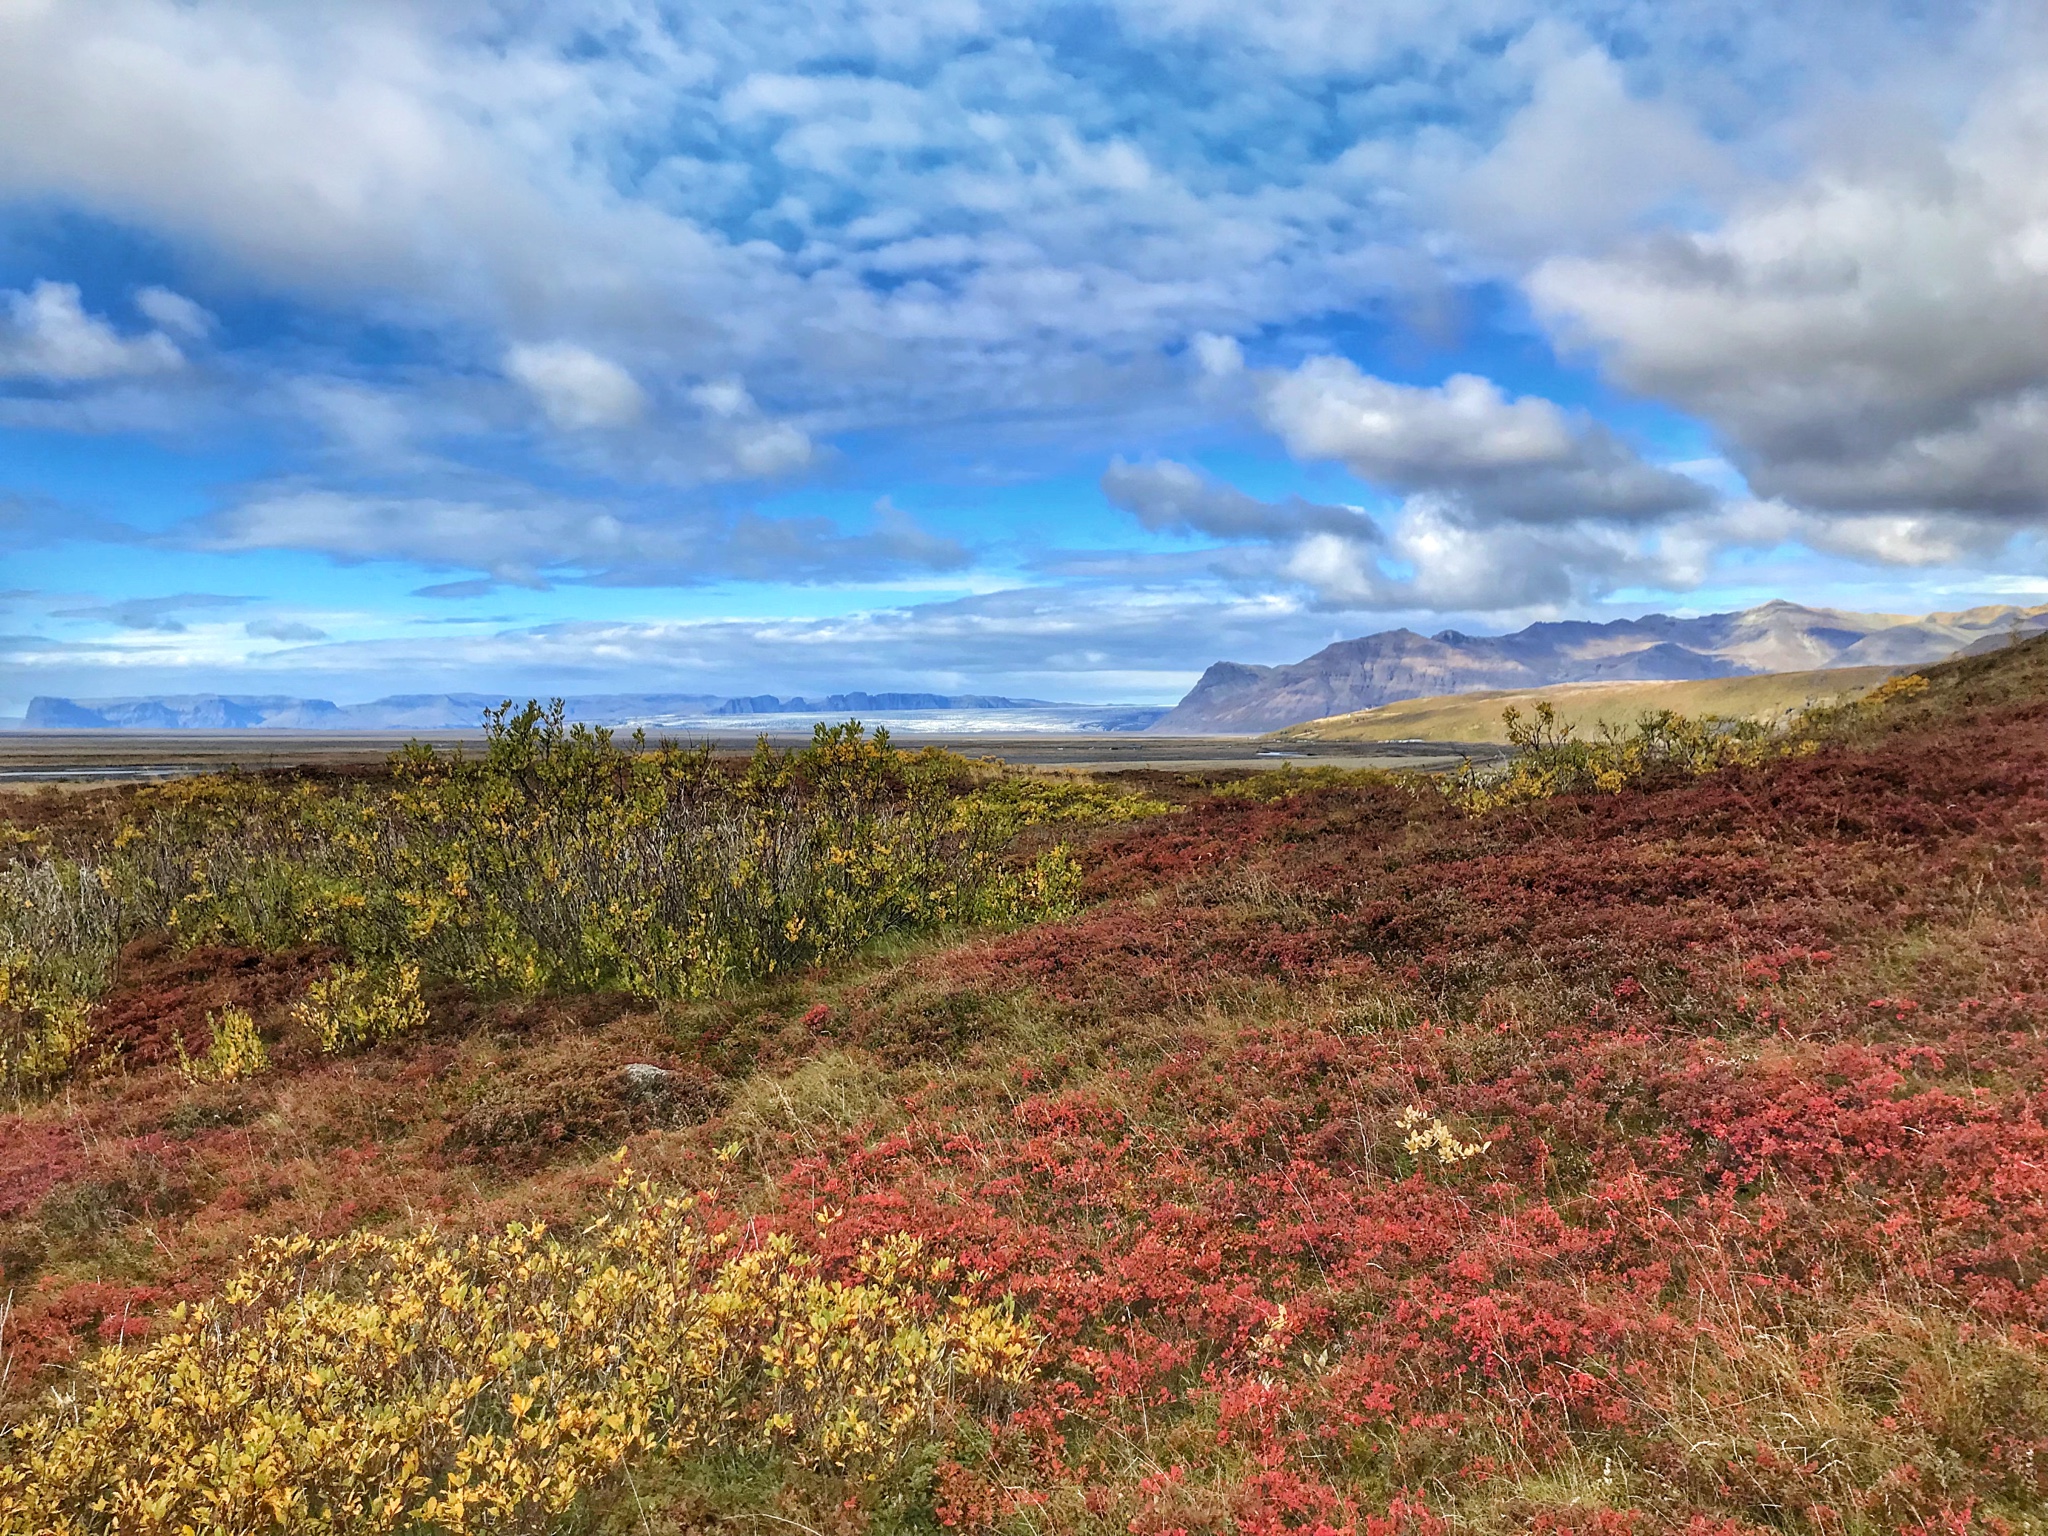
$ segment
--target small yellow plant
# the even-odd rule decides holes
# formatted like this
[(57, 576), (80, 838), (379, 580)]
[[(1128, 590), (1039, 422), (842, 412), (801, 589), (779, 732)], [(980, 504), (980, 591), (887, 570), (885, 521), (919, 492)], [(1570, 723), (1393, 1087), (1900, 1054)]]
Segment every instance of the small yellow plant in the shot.
[(211, 1032), (209, 1047), (205, 1055), (194, 1059), (187, 1055), (182, 1039), (177, 1040), (178, 1066), (188, 1079), (195, 1082), (232, 1081), (256, 1075), (269, 1066), (267, 1050), (251, 1015), (244, 1010), (230, 1006), (218, 1016), (208, 1015)]
[(1463, 1142), (1440, 1120), (1433, 1118), (1422, 1107), (1410, 1105), (1398, 1117), (1397, 1124), (1405, 1133), (1404, 1147), (1409, 1154), (1418, 1158), (1432, 1152), (1443, 1166), (1453, 1166), (1477, 1157), (1490, 1149), (1491, 1141), (1476, 1143)]
[(0, 1084), (18, 1095), (43, 1093), (59, 1083), (82, 1058), (90, 1038), (90, 1002), (56, 987), (36, 985), (27, 963), (0, 959)]
[(1926, 692), (1930, 685), (1927, 676), (1919, 673), (1910, 673), (1887, 680), (1872, 690), (1858, 702), (1868, 711), (1874, 712), (1888, 705)]
[(212, 1302), (178, 1313), (144, 1345), (110, 1348), (88, 1362), (61, 1403), (0, 1435), (0, 1536), (52, 1533), (444, 1532), (541, 1531), (638, 1456), (779, 1450), (811, 1468), (865, 1480), (885, 1475), (914, 1435), (937, 1435), (966, 1398), (1022, 1384), (1037, 1348), (1032, 1333), (1008, 1308), (939, 1293), (952, 1268), (903, 1235), (867, 1247), (856, 1279), (830, 1279), (784, 1235), (749, 1242), (706, 1223), (702, 1196), (664, 1196), (622, 1174), (606, 1215), (574, 1240), (529, 1224), (466, 1240), (360, 1234), (320, 1244), (305, 1236), (267, 1241)]
[(999, 920), (1022, 921), (1068, 917), (1079, 908), (1083, 869), (1066, 844), (1060, 844), (1041, 853), (1031, 864), (993, 882), (984, 904), (987, 913)]
[(397, 1038), (424, 1028), (429, 1018), (420, 994), (418, 965), (407, 963), (379, 976), (366, 966), (337, 966), (326, 979), (313, 982), (301, 1004), (294, 1011), (294, 1017), (318, 1032), (323, 1052), (333, 1054)]

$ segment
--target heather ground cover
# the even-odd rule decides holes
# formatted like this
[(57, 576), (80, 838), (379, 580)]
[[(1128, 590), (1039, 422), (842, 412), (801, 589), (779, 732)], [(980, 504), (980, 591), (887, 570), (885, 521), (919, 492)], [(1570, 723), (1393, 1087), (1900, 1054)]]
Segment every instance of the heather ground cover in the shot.
[[(882, 1458), (837, 1460), (765, 1423), (776, 1395), (749, 1354), (730, 1434), (636, 1441), (623, 1474), (461, 1529), (1179, 1532), (2034, 1532), (2048, 1530), (2048, 893), (2048, 650), (2038, 641), (1958, 664), (1821, 723), (1802, 750), (1663, 757), (1607, 783), (1596, 764), (1539, 794), (1448, 797), (1420, 780), (1334, 775), (1136, 786), (1172, 814), (1095, 813), (1057, 825), (1078, 874), (1063, 913), (896, 925), (837, 951), (711, 989), (484, 985), (425, 954), (424, 1022), (388, 1041), (323, 1053), (303, 1011), (311, 986), (348, 958), (333, 935), (143, 932), (127, 938), (87, 1018), (121, 1052), (0, 1120), (0, 1257), (9, 1290), (7, 1412), (29, 1426), (54, 1389), (94, 1402), (91, 1370), (182, 1338), (172, 1305), (218, 1295), (259, 1237), (409, 1236), (431, 1220), (453, 1241), (540, 1219), (583, 1232), (613, 1198), (617, 1149), (658, 1190), (701, 1192), (704, 1229), (729, 1251), (786, 1254), (805, 1284), (880, 1287), (907, 1316), (1014, 1318), (1030, 1342), (1015, 1375), (912, 1376), (918, 1408)], [(1028, 784), (984, 794), (1003, 809), (991, 870), (1036, 868), (1051, 825)], [(253, 1021), (270, 1062), (232, 1079), (189, 1070), (231, 1008)], [(906, 1251), (920, 1267), (876, 1280), (875, 1254)], [(72, 811), (73, 857), (109, 831)]]

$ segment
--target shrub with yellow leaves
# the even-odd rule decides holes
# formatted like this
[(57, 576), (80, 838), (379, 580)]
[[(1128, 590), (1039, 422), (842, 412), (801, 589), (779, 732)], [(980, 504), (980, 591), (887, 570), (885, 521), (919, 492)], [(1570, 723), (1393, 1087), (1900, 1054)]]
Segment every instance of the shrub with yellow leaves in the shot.
[(1431, 1116), (1419, 1106), (1409, 1105), (1398, 1118), (1396, 1123), (1404, 1133), (1404, 1148), (1412, 1156), (1419, 1158), (1432, 1153), (1443, 1166), (1454, 1166), (1484, 1154), (1492, 1145), (1491, 1141), (1468, 1143), (1459, 1139), (1444, 1122)]
[(1082, 869), (1069, 846), (1017, 841), (1027, 829), (1129, 820), (1172, 810), (1166, 802), (1086, 780), (1010, 774), (934, 749), (900, 752), (883, 730), (819, 725), (809, 747), (781, 752), (764, 743), (743, 767), (667, 743), (617, 742), (608, 731), (567, 723), (561, 705), (489, 710), (481, 755), (414, 745), (393, 757), (388, 777), (339, 779), (228, 774), (199, 776), (145, 789), (98, 864), (25, 851), (0, 866), (0, 1089), (46, 1093), (83, 1058), (88, 1004), (110, 984), (121, 945), (142, 934), (256, 949), (332, 948), (349, 962), (313, 989), (300, 1012), (332, 1053), (407, 1034), (425, 1022), (418, 979), (457, 983), (483, 994), (613, 990), (647, 998), (699, 998), (839, 959), (886, 935), (1063, 916), (1078, 906)]
[(381, 976), (366, 966), (336, 966), (326, 978), (312, 982), (305, 998), (294, 1011), (294, 1017), (317, 1032), (323, 1052), (334, 1054), (397, 1038), (424, 1028), (429, 1018), (419, 988), (419, 967), (402, 963)]
[(242, 1009), (230, 1006), (217, 1017), (209, 1013), (210, 1039), (206, 1055), (196, 1058), (188, 1056), (182, 1038), (176, 1041), (178, 1066), (190, 1081), (231, 1081), (252, 1076), (266, 1069), (269, 1064), (268, 1052), (251, 1015)]
[(700, 997), (842, 957), (885, 935), (969, 922), (1022, 920), (1069, 909), (1078, 880), (1071, 853), (1010, 849), (1024, 828), (1130, 819), (1171, 809), (1164, 803), (1095, 784), (1007, 777), (946, 752), (899, 752), (885, 731), (820, 724), (809, 747), (781, 752), (764, 743), (745, 767), (715, 761), (708, 750), (623, 742), (534, 705), (489, 711), (481, 756), (414, 746), (394, 757), (388, 779), (344, 782), (211, 777), (151, 788), (113, 849), (109, 887), (123, 935), (165, 928), (180, 940), (273, 949), (321, 944), (383, 971), (403, 963), (485, 993), (604, 990), (650, 997)]
[(1728, 768), (1753, 765), (1789, 753), (1813, 750), (1811, 741), (1798, 741), (1757, 721), (1705, 717), (1693, 719), (1668, 710), (1648, 711), (1626, 730), (1603, 723), (1598, 740), (1578, 740), (1573, 724), (1560, 721), (1551, 702), (1539, 700), (1530, 718), (1511, 706), (1501, 715), (1514, 754), (1504, 765), (1481, 767), (1469, 760), (1456, 772), (1437, 781), (1446, 796), (1468, 813), (1480, 813), (1569, 793), (1593, 792), (1613, 794), (1642, 781), (1662, 776), (1694, 778)]
[(914, 1436), (940, 1437), (961, 1408), (1024, 1382), (1036, 1350), (1032, 1331), (1010, 1309), (942, 1293), (953, 1272), (907, 1236), (869, 1246), (853, 1279), (830, 1278), (785, 1236), (743, 1240), (706, 1222), (706, 1196), (666, 1196), (622, 1174), (605, 1214), (579, 1238), (562, 1238), (536, 1223), (458, 1242), (435, 1234), (270, 1240), (210, 1303), (179, 1312), (147, 1344), (111, 1347), (89, 1362), (54, 1406), (9, 1431), (0, 1462), (0, 1536), (88, 1533), (390, 1532), (424, 1527), (449, 1533), (540, 1531), (639, 1457), (779, 1450), (805, 1466), (862, 1480), (881, 1476)]
[(90, 1038), (90, 1003), (84, 999), (22, 986), (21, 971), (0, 961), (0, 1085), (17, 1098), (38, 1094), (61, 1082), (83, 1056)]
[(63, 860), (20, 857), (0, 869), (0, 1090), (16, 1098), (43, 1093), (62, 1080), (87, 1053), (91, 999), (109, 980), (118, 943), (118, 907), (106, 869)]

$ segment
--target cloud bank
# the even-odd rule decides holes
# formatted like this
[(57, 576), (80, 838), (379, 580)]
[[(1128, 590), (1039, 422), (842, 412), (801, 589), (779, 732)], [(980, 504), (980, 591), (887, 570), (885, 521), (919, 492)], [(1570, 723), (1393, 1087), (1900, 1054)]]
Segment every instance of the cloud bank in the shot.
[[(0, 15), (0, 427), (17, 479), (0, 486), (0, 549), (42, 601), (27, 656), (98, 645), (113, 666), (149, 645), (258, 666), (277, 647), (377, 666), (419, 613), (517, 596), (535, 657), (617, 633), (709, 636), (745, 656), (738, 611), (847, 638), (927, 626), (937, 658), (997, 666), (994, 622), (1031, 664), (1154, 676), (1164, 653), (1035, 641), (1065, 624), (1177, 636), (1188, 675), (1241, 634), (1249, 656), (1388, 617), (1486, 622), (1792, 595), (1977, 591), (2040, 578), (2048, 470), (2048, 21), (2014, 3), (1656, 7), (1627, 3), (1114, 0), (1086, 12), (1028, 1), (848, 0), (846, 4), (236, 5), (224, 0), (32, 0)], [(262, 606), (235, 615), (192, 600), (231, 591)]]

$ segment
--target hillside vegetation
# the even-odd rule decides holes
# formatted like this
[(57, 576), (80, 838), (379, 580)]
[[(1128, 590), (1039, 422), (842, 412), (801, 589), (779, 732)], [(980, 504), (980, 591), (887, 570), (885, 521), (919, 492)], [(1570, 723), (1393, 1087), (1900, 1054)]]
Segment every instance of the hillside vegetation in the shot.
[(1548, 703), (1559, 722), (1590, 738), (1603, 724), (1624, 728), (1646, 713), (1668, 711), (1694, 718), (1707, 717), (1781, 724), (1802, 709), (1856, 699), (1895, 675), (1898, 668), (1854, 667), (1695, 680), (1564, 684), (1539, 689), (1495, 690), (1412, 699), (1313, 721), (1268, 734), (1272, 742), (1374, 742), (1414, 740), (1507, 744), (1509, 737), (1503, 717), (1508, 708), (1527, 714)]
[[(961, 1531), (1358, 1536), (2048, 1532), (2048, 640), (1944, 665), (1777, 736), (1722, 737), (1671, 719), (1600, 757), (1549, 738), (1489, 787), (1327, 771), (1210, 782), (999, 779), (841, 734), (803, 757), (661, 781), (590, 743), (582, 790), (717, 813), (747, 827), (750, 774), (782, 818), (881, 837), (928, 816), (927, 857), (978, 895), (930, 912), (884, 878), (826, 878), (861, 841), (819, 836), (769, 892), (883, 892), (834, 944), (720, 972), (619, 962), (681, 928), (586, 911), (568, 948), (530, 944), (517, 870), (470, 871), (462, 829), (407, 806), (419, 764), (379, 777), (13, 799), (12, 931), (46, 922), (5, 1006), (17, 1039), (63, 1017), (72, 1049), (0, 1117), (0, 1259), (9, 1293), (0, 1531)], [(425, 907), (321, 931), (303, 878), (382, 913), (404, 859), (335, 851), (339, 816), (465, 886), (449, 921), (535, 964), (479, 967)], [(518, 759), (426, 775), (431, 794), (503, 795), (529, 860), (579, 870), (560, 792)], [(248, 902), (147, 852), (232, 847), (283, 896)], [(856, 816), (829, 781), (841, 758), (879, 776)], [(160, 915), (124, 883), (150, 870), (176, 901)], [(344, 1002), (368, 1023), (327, 1029)]]

